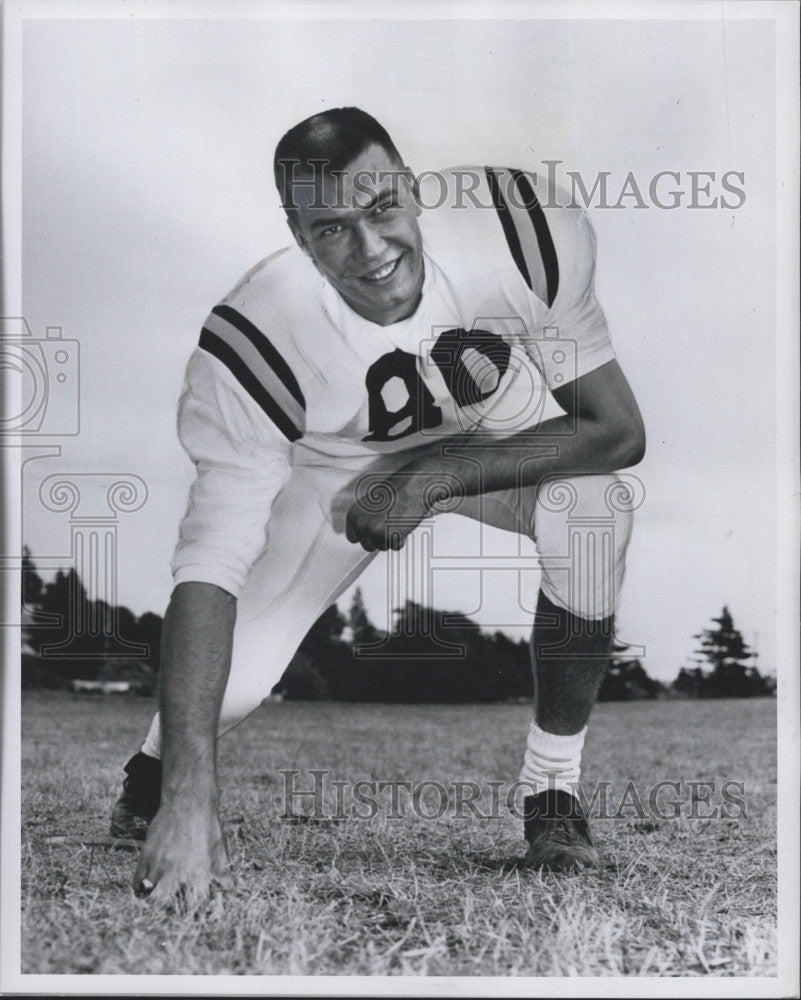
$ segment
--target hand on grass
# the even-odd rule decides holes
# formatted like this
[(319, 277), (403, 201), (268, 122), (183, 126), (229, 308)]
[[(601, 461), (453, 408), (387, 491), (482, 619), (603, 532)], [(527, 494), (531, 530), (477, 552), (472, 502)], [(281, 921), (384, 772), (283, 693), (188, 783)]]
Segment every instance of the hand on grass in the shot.
[(134, 876), (134, 891), (139, 896), (147, 897), (152, 902), (168, 905), (180, 899), (191, 907), (206, 899), (213, 884), (227, 890), (233, 887), (219, 818), (215, 809), (195, 804), (163, 805), (150, 825)]

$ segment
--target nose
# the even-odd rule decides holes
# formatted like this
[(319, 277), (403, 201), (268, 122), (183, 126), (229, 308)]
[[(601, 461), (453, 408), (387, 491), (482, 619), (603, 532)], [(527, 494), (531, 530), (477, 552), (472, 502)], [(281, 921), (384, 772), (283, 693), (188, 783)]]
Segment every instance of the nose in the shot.
[(370, 224), (367, 219), (354, 227), (356, 249), (360, 258), (367, 264), (380, 262), (384, 246), (383, 238)]

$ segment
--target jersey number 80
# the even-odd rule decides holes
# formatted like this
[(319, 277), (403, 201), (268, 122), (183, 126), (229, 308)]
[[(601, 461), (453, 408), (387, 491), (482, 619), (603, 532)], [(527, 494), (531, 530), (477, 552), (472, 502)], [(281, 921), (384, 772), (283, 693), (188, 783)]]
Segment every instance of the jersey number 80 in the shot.
[[(384, 355), (370, 366), (365, 379), (368, 396), (369, 432), (364, 441), (391, 441), (441, 426), (443, 413), (419, 374), (415, 355), (397, 349)], [(481, 402), (494, 394), (508, 368), (511, 352), (510, 345), (499, 336), (485, 330), (456, 328), (444, 331), (429, 352), (457, 406), (461, 408)], [(405, 389), (406, 400), (398, 409), (388, 410), (383, 391), (390, 379), (399, 379)]]

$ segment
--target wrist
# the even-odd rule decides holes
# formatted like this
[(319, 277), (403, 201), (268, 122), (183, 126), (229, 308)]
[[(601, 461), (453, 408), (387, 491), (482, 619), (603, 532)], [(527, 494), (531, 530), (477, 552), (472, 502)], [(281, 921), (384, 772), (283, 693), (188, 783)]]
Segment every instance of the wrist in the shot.
[(218, 793), (215, 781), (198, 783), (192, 779), (164, 782), (161, 791), (161, 808), (184, 810), (191, 808), (203, 808), (216, 811), (218, 803)]
[(177, 761), (172, 761), (169, 754), (165, 754), (163, 765), (162, 790), (162, 801), (206, 801), (216, 804), (217, 794), (217, 785), (214, 761), (199, 755), (195, 758), (185, 756)]
[(430, 459), (414, 461), (405, 466), (396, 477), (395, 490), (401, 504), (415, 503), (431, 510), (438, 504), (463, 497), (468, 491), (462, 477), (452, 468), (446, 466), (454, 464), (441, 457), (438, 464), (433, 466)]

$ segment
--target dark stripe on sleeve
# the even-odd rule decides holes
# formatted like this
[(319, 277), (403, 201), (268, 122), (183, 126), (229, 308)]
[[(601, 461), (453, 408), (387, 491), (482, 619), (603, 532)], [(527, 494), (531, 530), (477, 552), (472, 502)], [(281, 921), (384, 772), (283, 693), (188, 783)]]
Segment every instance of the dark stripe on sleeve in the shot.
[(218, 305), (213, 308), (212, 312), (228, 322), (239, 330), (253, 345), (259, 352), (265, 361), (300, 405), (305, 409), (305, 399), (295, 377), (285, 360), (261, 331), (245, 317), (232, 307), (227, 305)]
[(223, 363), (287, 439), (292, 442), (302, 437), (302, 433), (245, 365), (237, 353), (219, 337), (204, 327), (200, 335), (199, 346)]
[(559, 273), (558, 262), (554, 244), (543, 210), (528, 180), (520, 170), (512, 170), (511, 173), (522, 196), (535, 230), (542, 260), (545, 269), (548, 303), (549, 308), (553, 303), (558, 290), (559, 280)]
[(518, 269), (530, 290), (533, 288), (529, 272), (524, 257), (518, 235), (507, 205), (503, 198), (496, 174), (490, 167), (485, 167), (485, 172), (489, 185), (493, 204), (498, 214), (511, 254)]

